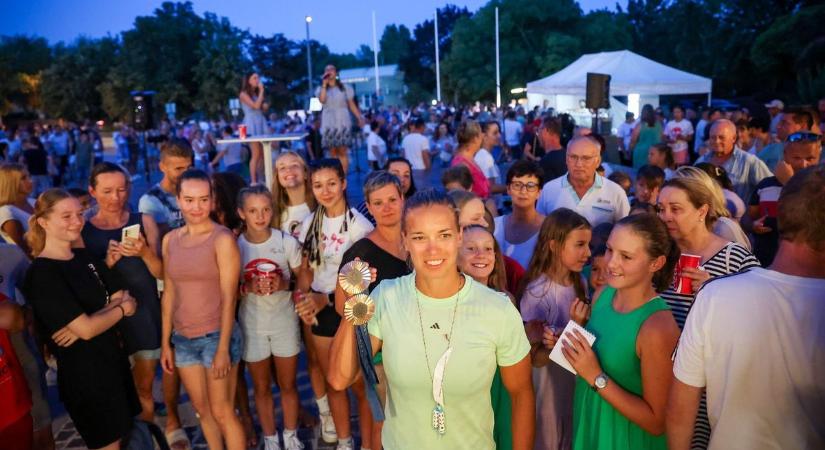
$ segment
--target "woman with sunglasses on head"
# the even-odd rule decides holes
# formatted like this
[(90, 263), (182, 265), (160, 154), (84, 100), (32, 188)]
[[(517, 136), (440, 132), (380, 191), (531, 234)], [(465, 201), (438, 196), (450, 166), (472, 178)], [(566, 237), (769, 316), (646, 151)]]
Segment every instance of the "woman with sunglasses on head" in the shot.
[[(367, 288), (368, 292), (375, 288), (383, 279), (390, 279), (409, 274), (411, 270), (407, 263), (407, 252), (402, 243), (401, 228), (401, 218), (404, 202), (401, 184), (397, 177), (385, 171), (377, 171), (368, 175), (363, 188), (367, 206), (376, 222), (376, 228), (366, 236), (353, 244), (344, 254), (341, 263), (342, 267), (357, 258), (378, 269), (377, 276)], [(362, 374), (371, 371), (374, 366), (375, 379), (369, 379), (371, 374), (360, 378), (354, 385), (356, 392), (375, 389), (376, 398), (381, 403), (375, 406), (383, 408), (387, 398), (386, 377), (383, 369), (381, 352), (372, 359), (371, 367), (362, 368)], [(371, 420), (374, 415), (364, 402), (359, 404), (362, 433), (362, 449), (380, 449), (383, 421)], [(337, 313), (342, 315), (347, 295), (340, 285), (336, 286), (335, 299)]]
[[(425, 189), (406, 201), (401, 223), (404, 246), (409, 252), (414, 273), (395, 279), (382, 281), (371, 295), (375, 302), (375, 314), (368, 323), (372, 353), (382, 351), (391, 400), (387, 402), (387, 415), (382, 434), (382, 446), (387, 449), (419, 448), (436, 449), (495, 449), (490, 389), (497, 366), (501, 368), (502, 381), (512, 400), (513, 449), (520, 450), (532, 449), (535, 414), (530, 375), (529, 346), (519, 314), (509, 299), (456, 270), (462, 238), (455, 205), (445, 193)], [(348, 386), (357, 378), (358, 366), (354, 325), (344, 320), (335, 335), (329, 379), (338, 388)]]
[[(329, 380), (330, 345), (341, 318), (334, 306), (338, 270), (345, 251), (373, 230), (373, 226), (365, 217), (349, 206), (345, 195), (347, 185), (343, 168), (337, 159), (322, 159), (311, 162), (310, 169), (312, 192), (318, 204), (315, 212), (304, 220), (299, 237), (304, 253), (303, 267), (312, 271), (312, 276), (299, 280), (297, 287), (304, 299), (297, 302), (298, 313), (305, 323), (313, 323), (311, 343), (324, 373)], [(338, 450), (352, 450), (353, 443), (350, 431), (349, 404), (345, 388), (332, 389), (327, 382), (327, 395), (337, 435)]]
[(508, 170), (506, 179), (507, 183), (507, 193), (512, 198), (513, 213), (495, 218), (495, 235), (504, 255), (511, 257), (517, 261), (522, 267), (527, 268), (535, 248), (540, 229), (545, 217), (536, 210), (536, 203), (540, 194), (543, 183), (543, 172), (540, 166), (530, 161), (522, 160), (514, 163)]
[(162, 240), (162, 252), (164, 264), (164, 290), (161, 303), (162, 318), (161, 363), (165, 372), (170, 373), (177, 367), (180, 377), (198, 415), (200, 424), (209, 447), (215, 449), (227, 448), (241, 449), (246, 447), (245, 431), (234, 411), (234, 398), (243, 338), (239, 327), (235, 325), (235, 306), (239, 283), (240, 253), (233, 233), (210, 219), (211, 206), (214, 200), (209, 175), (197, 169), (189, 169), (181, 175), (176, 187), (177, 199), (185, 223), (182, 227), (169, 232)]

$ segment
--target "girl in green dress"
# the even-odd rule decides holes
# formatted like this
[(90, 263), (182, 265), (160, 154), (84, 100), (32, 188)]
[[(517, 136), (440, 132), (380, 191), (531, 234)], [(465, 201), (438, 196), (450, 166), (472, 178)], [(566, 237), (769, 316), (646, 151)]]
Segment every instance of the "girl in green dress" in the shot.
[(618, 222), (607, 241), (607, 285), (597, 292), (586, 329), (596, 337), (592, 348), (580, 333), (566, 333), (559, 339), (565, 356), (578, 373), (574, 398), (573, 449), (625, 449), (630, 450), (665, 449), (665, 409), (672, 376), (671, 356), (678, 340), (679, 330), (667, 305), (657, 294), (669, 286), (680, 251), (668, 234), (665, 224), (654, 215), (646, 213), (627, 217)]

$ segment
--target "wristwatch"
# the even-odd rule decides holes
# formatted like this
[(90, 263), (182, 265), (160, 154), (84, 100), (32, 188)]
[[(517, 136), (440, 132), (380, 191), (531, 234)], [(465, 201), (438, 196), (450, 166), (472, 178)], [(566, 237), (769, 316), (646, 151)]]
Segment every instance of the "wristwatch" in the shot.
[(598, 391), (605, 388), (607, 386), (609, 378), (608, 379), (607, 375), (603, 372), (600, 374), (595, 378), (593, 387), (594, 391)]

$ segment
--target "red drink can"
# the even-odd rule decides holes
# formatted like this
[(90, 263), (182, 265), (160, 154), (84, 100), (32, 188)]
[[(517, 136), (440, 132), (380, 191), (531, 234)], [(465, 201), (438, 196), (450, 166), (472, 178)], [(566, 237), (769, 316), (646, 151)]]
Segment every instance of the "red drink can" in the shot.
[(246, 139), (247, 137), (247, 126), (243, 124), (242, 124), (238, 126), (238, 130), (240, 139)]
[(682, 275), (682, 270), (685, 268), (697, 268), (701, 261), (701, 256), (682, 253), (676, 266), (676, 269), (674, 274), (675, 278), (675, 292), (682, 294), (693, 294), (692, 283), (692, 279)]

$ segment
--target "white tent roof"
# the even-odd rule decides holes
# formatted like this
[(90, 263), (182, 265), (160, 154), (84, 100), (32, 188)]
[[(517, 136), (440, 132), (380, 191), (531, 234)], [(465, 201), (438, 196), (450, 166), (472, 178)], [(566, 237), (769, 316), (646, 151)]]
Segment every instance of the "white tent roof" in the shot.
[(586, 95), (586, 80), (588, 72), (607, 74), (611, 75), (610, 94), (623, 96), (632, 93), (648, 95), (698, 94), (711, 92), (712, 80), (667, 66), (627, 50), (584, 55), (563, 69), (545, 78), (527, 83), (527, 94), (564, 95)]

